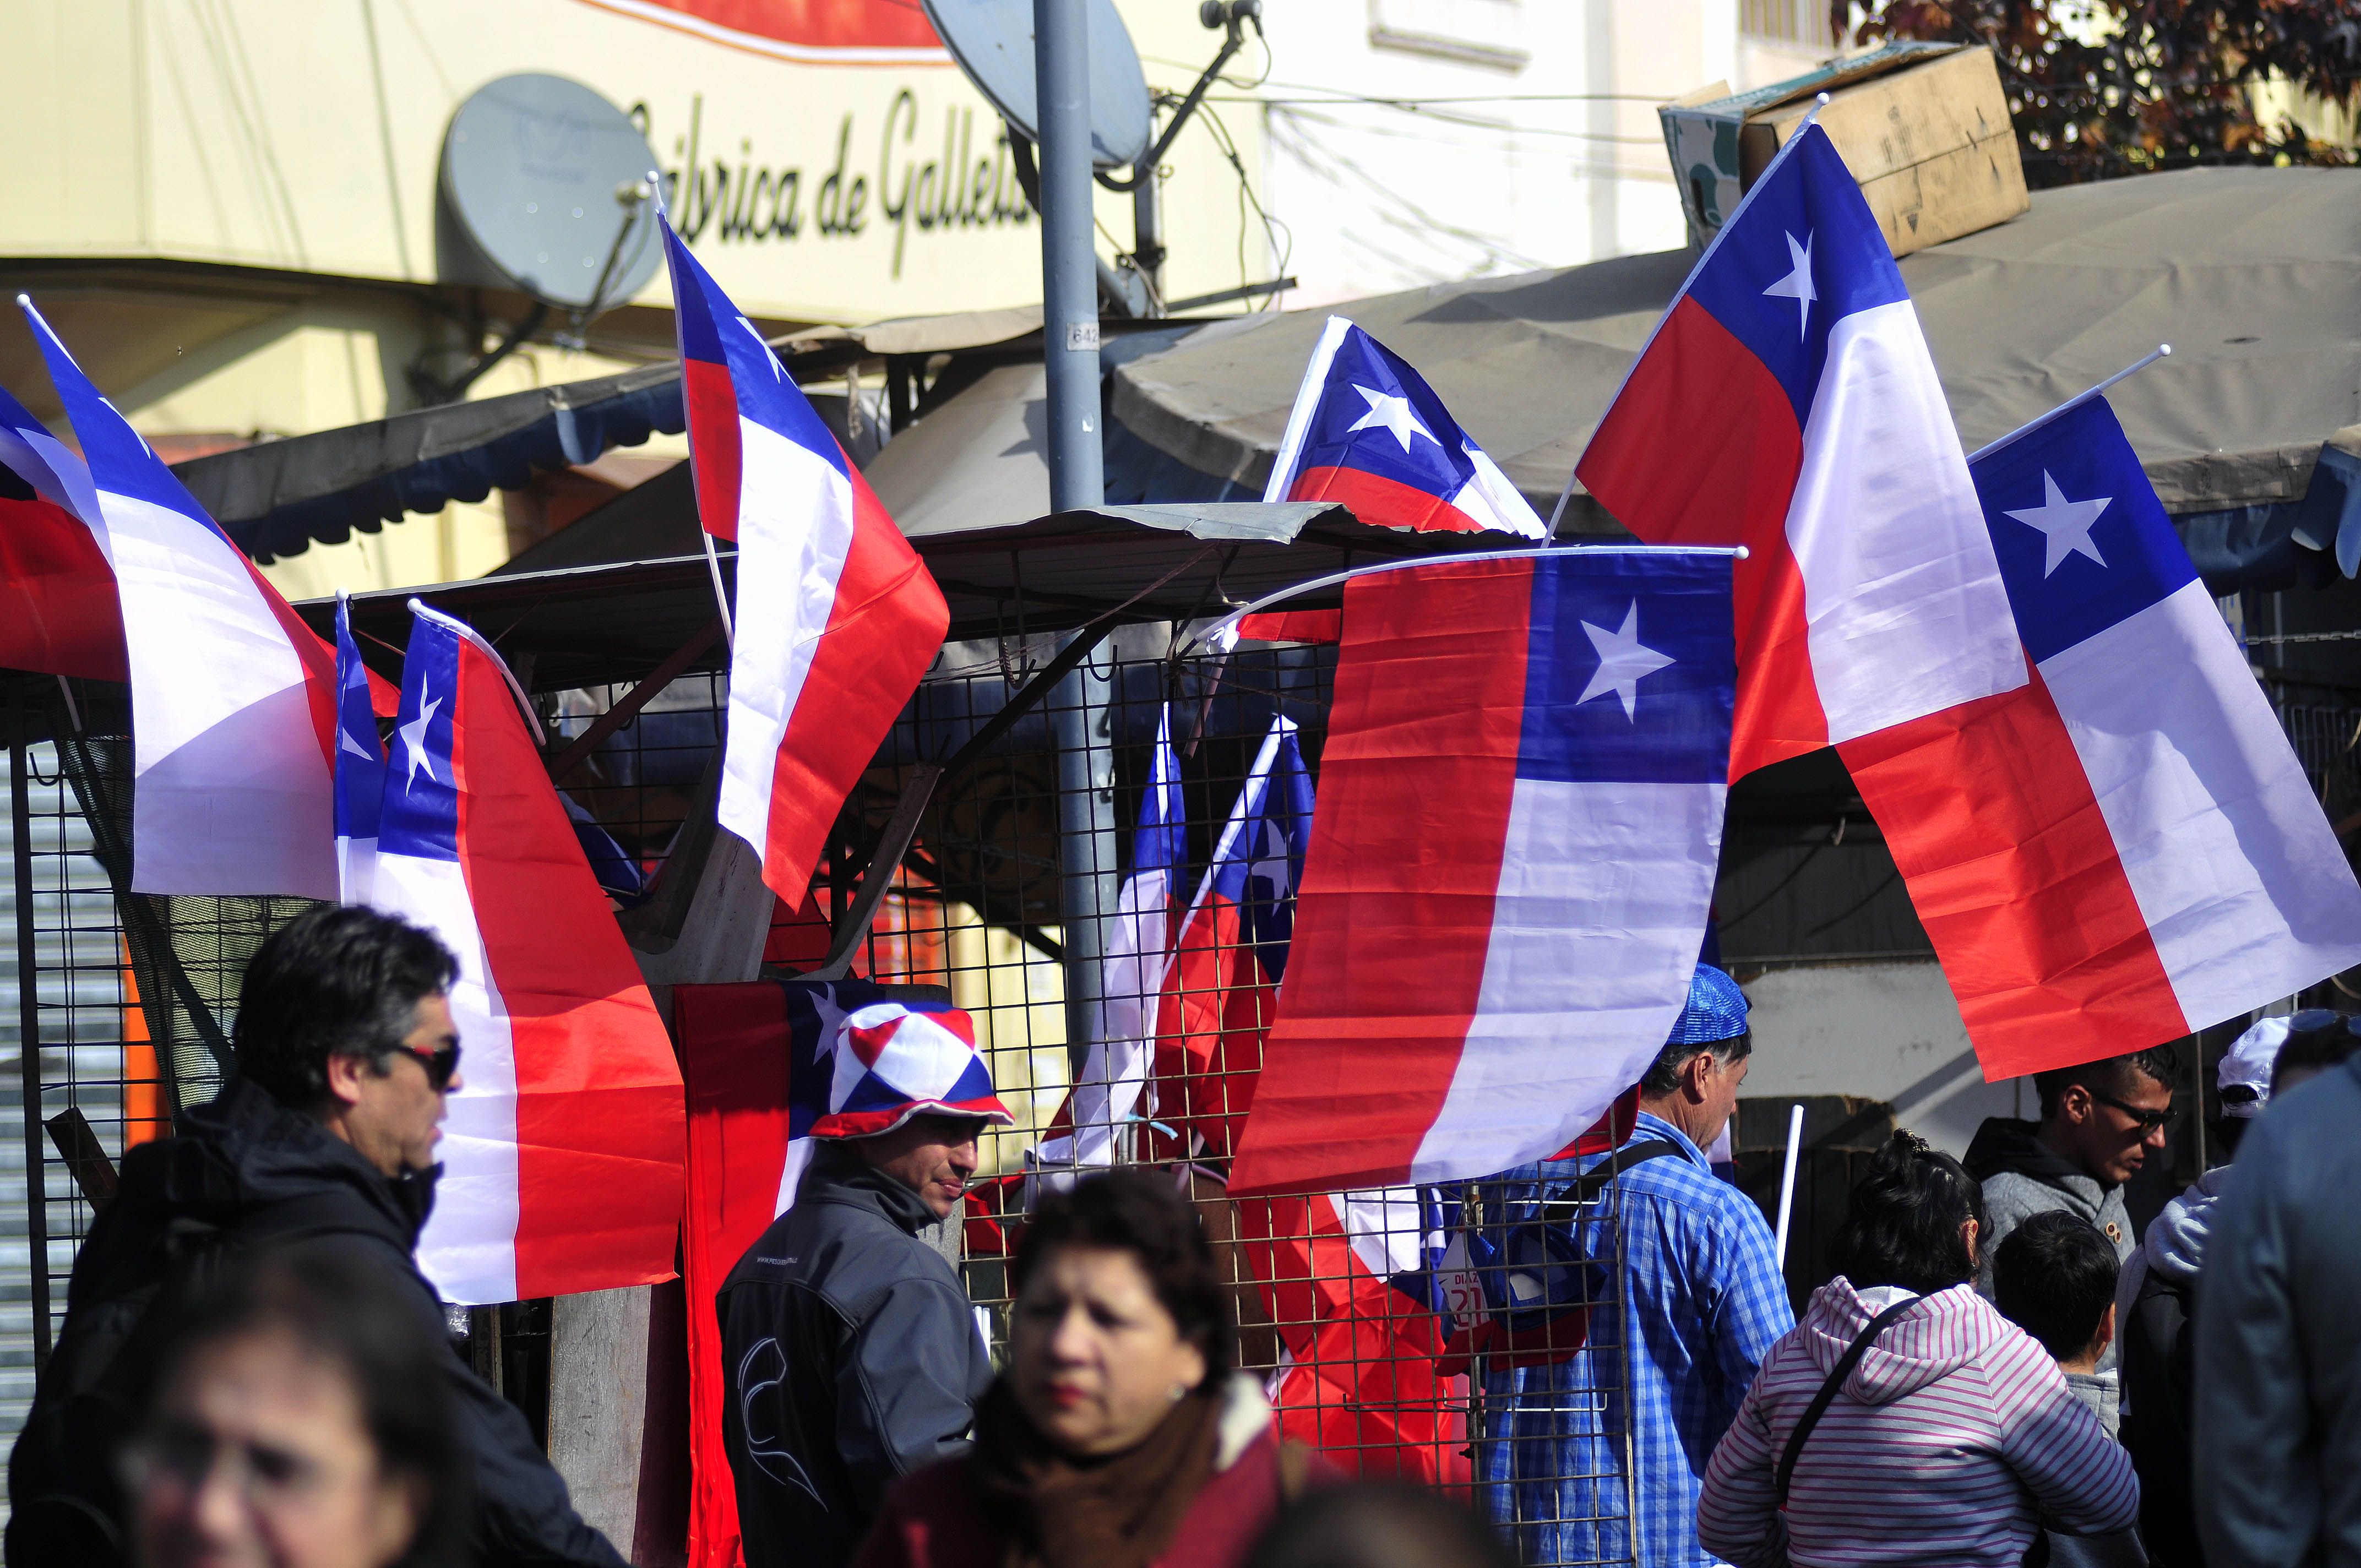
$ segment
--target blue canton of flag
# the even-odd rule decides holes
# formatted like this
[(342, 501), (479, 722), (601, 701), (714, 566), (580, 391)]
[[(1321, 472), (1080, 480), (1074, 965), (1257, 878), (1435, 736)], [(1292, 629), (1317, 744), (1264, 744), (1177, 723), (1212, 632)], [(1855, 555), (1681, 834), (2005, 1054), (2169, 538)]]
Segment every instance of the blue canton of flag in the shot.
[(2193, 565), (2105, 400), (2095, 398), (1977, 462), (1971, 468), (2020, 637), (2037, 663), (2131, 618), (2197, 579)]
[(1314, 795), (1293, 724), (1286, 723), (1266, 737), (1273, 754), (1258, 765), (1242, 795), (1240, 814), (1218, 847), (1208, 882), (1211, 894), (1229, 901), (1238, 911), (1240, 940), (1253, 948), (1257, 959), (1274, 982), (1282, 978), (1294, 925), (1294, 899), (1312, 828)]
[(1539, 539), (1545, 525), (1502, 471), (1457, 424), (1439, 398), (1411, 366), (1348, 320), (1331, 316), (1308, 366), (1264, 499), (1268, 501), (1333, 500), (1347, 506), (1363, 523), (1420, 531), (1472, 532), (1488, 529)]
[(368, 904), (373, 867), (378, 843), (386, 765), (372, 708), (368, 675), (351, 630), (347, 596), (339, 592), (336, 620), (336, 754), (335, 762), (334, 818), (337, 849), (340, 902), (351, 906)]
[(379, 826), (379, 856), (401, 856), (428, 861), (456, 862), (458, 795), (453, 758), (455, 709), (459, 675), (460, 637), (452, 625), (412, 600), (413, 626), (404, 660), (403, 689), (385, 780)]

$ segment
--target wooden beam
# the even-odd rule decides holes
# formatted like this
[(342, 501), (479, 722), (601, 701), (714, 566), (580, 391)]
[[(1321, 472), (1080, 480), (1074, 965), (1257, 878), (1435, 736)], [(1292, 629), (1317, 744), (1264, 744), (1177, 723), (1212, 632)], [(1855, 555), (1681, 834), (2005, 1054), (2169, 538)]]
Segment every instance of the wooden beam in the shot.
[(547, 768), (552, 783), (560, 783), (603, 741), (634, 718), (646, 704), (664, 690), (721, 636), (721, 625), (718, 617), (668, 656), (661, 664), (586, 729), (548, 760)]

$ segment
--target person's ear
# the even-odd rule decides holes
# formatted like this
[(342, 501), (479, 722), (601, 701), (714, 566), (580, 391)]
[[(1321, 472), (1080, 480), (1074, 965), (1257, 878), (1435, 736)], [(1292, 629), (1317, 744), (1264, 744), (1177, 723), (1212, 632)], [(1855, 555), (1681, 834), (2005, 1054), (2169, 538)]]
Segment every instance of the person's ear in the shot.
[(1963, 1246), (1971, 1267), (1981, 1268), (1981, 1225), (1975, 1218), (1971, 1216), (1962, 1222), (1960, 1232)]
[(2092, 1343), (2092, 1353), (2094, 1357), (2103, 1355), (2115, 1340), (2117, 1322), (2117, 1309), (2115, 1301), (2109, 1301), (2106, 1306)]
[(1683, 1084), (1687, 1096), (1694, 1102), (1703, 1102), (1708, 1096), (1712, 1076), (1719, 1064), (1718, 1058), (1708, 1050), (1700, 1050), (1688, 1060), (1683, 1070)]
[(364, 1057), (334, 1052), (326, 1058), (324, 1067), (328, 1098), (338, 1106), (357, 1105), (364, 1096), (363, 1079), (373, 1075), (369, 1064)]

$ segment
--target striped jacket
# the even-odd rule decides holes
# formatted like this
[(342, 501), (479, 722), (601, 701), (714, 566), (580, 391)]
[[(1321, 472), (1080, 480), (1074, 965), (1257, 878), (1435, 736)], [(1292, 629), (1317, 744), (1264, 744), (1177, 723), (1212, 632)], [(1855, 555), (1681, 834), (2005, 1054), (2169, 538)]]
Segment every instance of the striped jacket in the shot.
[(1802, 1447), (1784, 1517), (1774, 1503), (1774, 1474), (1789, 1433), (1833, 1367), (1878, 1308), (1905, 1295), (1890, 1288), (1859, 1295), (1841, 1276), (1817, 1290), (1802, 1322), (1773, 1349), (1707, 1469), (1697, 1517), (1702, 1543), (1740, 1568), (1850, 1568), (1856, 1564), (1976, 1564), (2016, 1568), (2041, 1521), (2069, 1533), (2093, 1534), (2125, 1530), (2136, 1518), (2139, 1487), (2127, 1456), (2073, 1393), (2051, 1357), (1965, 1284), (1933, 1294), (1885, 1327)]

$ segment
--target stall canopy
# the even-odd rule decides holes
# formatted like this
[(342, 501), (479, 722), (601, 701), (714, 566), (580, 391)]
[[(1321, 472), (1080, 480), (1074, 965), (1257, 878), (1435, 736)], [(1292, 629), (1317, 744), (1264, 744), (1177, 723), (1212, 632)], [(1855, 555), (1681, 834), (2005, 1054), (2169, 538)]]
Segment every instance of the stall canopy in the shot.
[[(2304, 565), (2334, 570), (2326, 552), (2306, 554), (2291, 536), (2326, 546), (2346, 519), (2361, 425), (2361, 172), (2213, 168), (2043, 191), (2023, 218), (1920, 252), (1902, 261), (1964, 442), (1972, 451), (2169, 340), (2174, 356), (2118, 387), (2110, 397), (2161, 497), (2216, 586), (2281, 587)], [(1685, 250), (1377, 297), (1337, 308), (1418, 367), (1461, 422), (1546, 515), (1623, 375), (1691, 265)], [(1226, 322), (1114, 372), (1109, 413), (1132, 433), (1205, 474), (1261, 487), (1325, 311)], [(1578, 493), (1569, 521), (1586, 532), (1613, 525)], [(2302, 504), (2325, 444), (2334, 453), (2307, 521)]]

